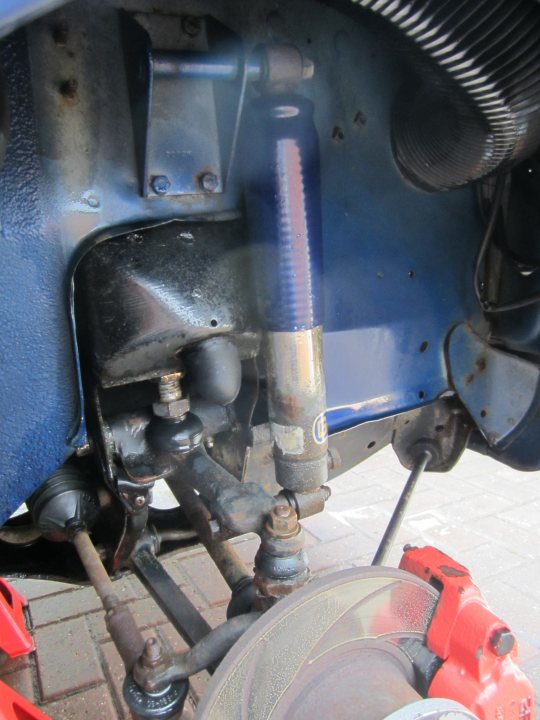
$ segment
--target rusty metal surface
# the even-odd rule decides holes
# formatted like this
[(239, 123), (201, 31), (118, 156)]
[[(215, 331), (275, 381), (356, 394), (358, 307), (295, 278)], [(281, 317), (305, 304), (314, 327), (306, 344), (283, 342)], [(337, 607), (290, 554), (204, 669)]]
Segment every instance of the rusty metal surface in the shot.
[(522, 358), (500, 350), (494, 347), (472, 330), (468, 325), (460, 324), (452, 332), (449, 338), (448, 353), (452, 382), (461, 400), (478, 426), (489, 445), (504, 448), (511, 444), (534, 414), (537, 414), (540, 400), (540, 369), (532, 363)]

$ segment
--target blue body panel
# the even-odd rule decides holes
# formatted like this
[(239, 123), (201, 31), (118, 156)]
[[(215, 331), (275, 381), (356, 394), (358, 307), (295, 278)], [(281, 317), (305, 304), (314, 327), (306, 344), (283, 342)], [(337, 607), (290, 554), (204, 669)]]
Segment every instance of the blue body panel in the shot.
[(47, 201), (47, 192), (42, 183), (37, 152), (37, 140), (32, 118), (27, 59), (24, 44), (11, 40), (3, 47), (3, 60), (9, 67), (11, 130), (6, 159), (0, 174), (0, 251), (2, 259), (0, 266), (1, 309), (0, 324), (0, 445), (1, 473), (0, 525), (36, 488), (36, 478), (44, 478), (51, 474), (72, 451), (70, 440), (78, 425), (78, 395), (69, 322), (66, 262), (62, 249), (51, 227), (46, 227), (42, 203)]
[[(232, 182), (222, 194), (148, 199), (140, 196), (127, 89), (114, 9), (100, 0), (77, 0), (61, 10), (76, 40), (80, 27), (93, 41), (81, 40), (74, 62), (81, 77), (76, 103), (67, 104), (56, 90), (60, 69), (71, 61), (51, 40), (51, 18), (36, 23), (28, 32), (33, 98), (30, 94), (26, 48), (10, 39), (3, 54), (10, 93), (12, 131), (5, 165), (0, 174), (1, 245), (0, 406), (0, 525), (72, 451), (80, 419), (77, 378), (69, 320), (68, 285), (75, 258), (97, 237), (107, 235), (108, 228), (156, 222), (172, 218), (227, 212), (241, 207), (240, 182)], [(315, 62), (315, 77), (301, 89), (313, 102), (321, 157), (325, 354), (329, 428), (333, 432), (358, 423), (398, 413), (432, 400), (450, 387), (443, 349), (448, 332), (455, 324), (480, 318), (472, 283), (474, 259), (482, 232), (472, 188), (433, 195), (413, 188), (401, 176), (393, 160), (389, 132), (390, 107), (400, 80), (399, 68), (377, 35), (324, 4), (298, 0), (292, 13), (288, 2), (277, 2), (289, 25), (282, 41), (295, 42)], [(275, 10), (277, 3), (260, 1), (241, 14), (248, 32), (251, 11), (254, 25)], [(227, 25), (229, 18), (226, 4), (205, 0), (202, 12), (212, 12)], [(339, 124), (342, 136), (332, 131)]]

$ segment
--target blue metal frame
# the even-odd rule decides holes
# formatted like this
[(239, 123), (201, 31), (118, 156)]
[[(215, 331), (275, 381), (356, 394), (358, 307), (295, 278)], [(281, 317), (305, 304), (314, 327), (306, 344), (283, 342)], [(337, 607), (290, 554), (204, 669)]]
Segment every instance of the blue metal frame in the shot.
[[(401, 81), (401, 68), (384, 49), (381, 37), (328, 6), (297, 0), (292, 13), (287, 1), (277, 3), (287, 19), (287, 38), (315, 61), (316, 75), (301, 91), (313, 101), (321, 154), (325, 352), (329, 428), (331, 432), (428, 403), (449, 388), (444, 351), (447, 334), (458, 322), (480, 320), (472, 282), (474, 258), (482, 230), (471, 189), (431, 194), (414, 189), (401, 176), (392, 157), (389, 126), (391, 102)], [(79, 102), (58, 109), (59, 98), (51, 91), (63, 50), (50, 43), (51, 18), (36, 24), (28, 34), (34, 85), (32, 102), (26, 47), (10, 37), (3, 54), (11, 100), (12, 132), (5, 164), (0, 173), (0, 214), (2, 221), (0, 283), (2, 295), (0, 409), (0, 524), (64, 459), (85, 434), (72, 441), (80, 417), (77, 376), (72, 350), (67, 285), (75, 257), (96, 238), (111, 232), (110, 228), (234, 210), (241, 203), (238, 178), (233, 175), (224, 192), (175, 198), (143, 198), (137, 192), (138, 178), (119, 39), (112, 34), (115, 13), (103, 2), (88, 7), (82, 0), (67, 5), (61, 15), (99, 40), (92, 55), (81, 51), (78, 62), (87, 82), (78, 84)], [(275, 0), (260, 0), (265, 12), (253, 16), (265, 16), (276, 9)], [(91, 91), (100, 87), (100, 103), (92, 102)], [(86, 156), (77, 151), (83, 142), (92, 151)], [(216, 0), (216, 18), (225, 12)], [(38, 118), (39, 150), (33, 115)]]

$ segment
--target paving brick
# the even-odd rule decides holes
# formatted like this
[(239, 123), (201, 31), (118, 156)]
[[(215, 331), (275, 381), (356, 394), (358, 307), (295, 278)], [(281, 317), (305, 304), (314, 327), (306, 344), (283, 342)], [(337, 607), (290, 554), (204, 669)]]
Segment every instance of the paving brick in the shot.
[(240, 557), (246, 565), (247, 569), (251, 572), (252, 571), (255, 555), (259, 547), (260, 543), (258, 536), (254, 535), (250, 535), (241, 541), (233, 541), (234, 548)]
[(517, 589), (508, 584), (506, 580), (510, 575), (506, 572), (502, 577), (495, 577), (479, 586), (492, 611), (501, 616), (518, 635), (518, 637), (522, 637), (531, 645), (540, 651), (540, 625), (536, 620), (540, 615), (540, 600), (534, 595), (529, 594), (528, 587)]
[(342, 569), (346, 567), (350, 567), (354, 564), (369, 564), (372, 553), (369, 555), (366, 554), (366, 548), (361, 545), (357, 536), (353, 535), (330, 542), (318, 545), (312, 548), (308, 554), (310, 568), (314, 574), (318, 574), (325, 570), (331, 569), (336, 570)]
[(33, 653), (13, 659), (6, 658), (4, 662), (0, 665), (0, 674), (3, 676), (22, 670), (32, 665)]
[(80, 589), (49, 596), (33, 601), (30, 609), (32, 620), (34, 627), (38, 627), (74, 617), (80, 616), (102, 607), (101, 603), (93, 587), (86, 587)]
[(94, 644), (84, 620), (79, 618), (48, 626), (36, 630), (37, 660), (38, 677), (42, 701), (50, 701), (99, 683), (104, 679)]
[[(538, 525), (540, 514), (540, 499), (522, 504), (514, 504), (500, 512), (498, 514), (504, 521), (525, 529), (531, 530)], [(521, 502), (522, 499), (517, 492), (515, 498)]]
[(307, 529), (318, 541), (323, 542), (329, 541), (355, 533), (354, 527), (339, 520), (337, 514), (325, 512), (303, 520), (302, 524), (305, 530)]
[(366, 483), (361, 483), (357, 482), (355, 487), (350, 492), (337, 495), (331, 496), (326, 505), (327, 509), (337, 511), (349, 508), (363, 507), (376, 504), (384, 500), (394, 501), (399, 497), (401, 486), (399, 483), (393, 490), (378, 484)]
[(157, 632), (162, 641), (163, 641), (169, 652), (176, 653), (184, 652), (189, 649), (188, 645), (182, 638), (173, 626), (172, 624), (168, 623), (157, 628)]
[(477, 495), (473, 495), (447, 504), (436, 505), (437, 513), (441, 516), (448, 518), (454, 523), (465, 524), (472, 522), (479, 518), (494, 514), (500, 514), (505, 513), (511, 504), (511, 500), (499, 496), (490, 492), (481, 492)]
[(474, 531), (490, 542), (503, 546), (511, 550), (518, 550), (521, 555), (528, 558), (533, 558), (538, 557), (538, 550), (536, 546), (531, 543), (531, 532), (528, 528), (519, 527), (502, 519), (498, 514), (486, 517), (474, 521)]
[(78, 695), (67, 697), (53, 703), (43, 706), (42, 709), (54, 720), (73, 720), (75, 717), (78, 720), (116, 720), (119, 716), (108, 689), (107, 685), (101, 685), (85, 692), (83, 696)]
[(480, 585), (487, 580), (495, 576), (502, 576), (506, 577), (512, 574), (517, 566), (524, 562), (523, 557), (505, 548), (489, 543), (460, 553), (459, 562), (468, 568), (476, 584)]
[(203, 671), (191, 677), (190, 678), (190, 693), (196, 704), (200, 700), (208, 683), (210, 679), (210, 675), (205, 671)]
[(513, 569), (505, 575), (505, 582), (519, 591), (526, 592), (529, 597), (533, 597), (540, 602), (540, 583), (537, 581), (539, 569), (537, 560), (523, 564), (518, 567)]
[(4, 682), (23, 697), (33, 703), (34, 703), (39, 699), (34, 685), (34, 679), (33, 668), (29, 666), (25, 668), (18, 670), (2, 677), (3, 682)]
[(230, 598), (230, 589), (220, 574), (216, 571), (216, 567), (207, 554), (195, 557), (188, 558), (182, 562), (182, 569), (186, 572), (192, 583), (201, 593), (210, 607), (228, 602)]
[(129, 604), (130, 609), (137, 625), (140, 629), (144, 629), (156, 626), (167, 622), (167, 619), (165, 615), (152, 598), (148, 597)]
[(54, 594), (68, 590), (71, 590), (75, 587), (71, 584), (43, 580), (31, 579), (14, 579), (9, 581), (12, 586), (29, 600)]
[[(131, 713), (123, 698), (122, 689), (125, 676), (125, 670), (124, 665), (112, 641), (102, 644), (100, 648), (108, 686), (117, 709), (117, 716), (125, 720), (131, 720)], [(73, 718), (78, 717), (74, 714)]]

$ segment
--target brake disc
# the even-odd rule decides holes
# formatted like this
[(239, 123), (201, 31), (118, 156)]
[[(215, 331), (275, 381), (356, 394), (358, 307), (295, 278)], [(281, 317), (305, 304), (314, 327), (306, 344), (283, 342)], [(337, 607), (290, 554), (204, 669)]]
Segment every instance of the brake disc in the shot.
[[(428, 584), (404, 571), (386, 568), (354, 568), (318, 579), (278, 603), (255, 623), (230, 651), (211, 680), (197, 712), (197, 720), (309, 720), (315, 717), (345, 720), (382, 720), (403, 707), (417, 705), (415, 719), (445, 717), (433, 714), (433, 706), (426, 707), (427, 714), (422, 714), (420, 697), (412, 687), (414, 681), (412, 665), (399, 646), (412, 638), (423, 641), (438, 600), (438, 592)], [(471, 720), (473, 716), (462, 707), (463, 714), (446, 717)], [(450, 703), (449, 711), (457, 712), (455, 704)]]

